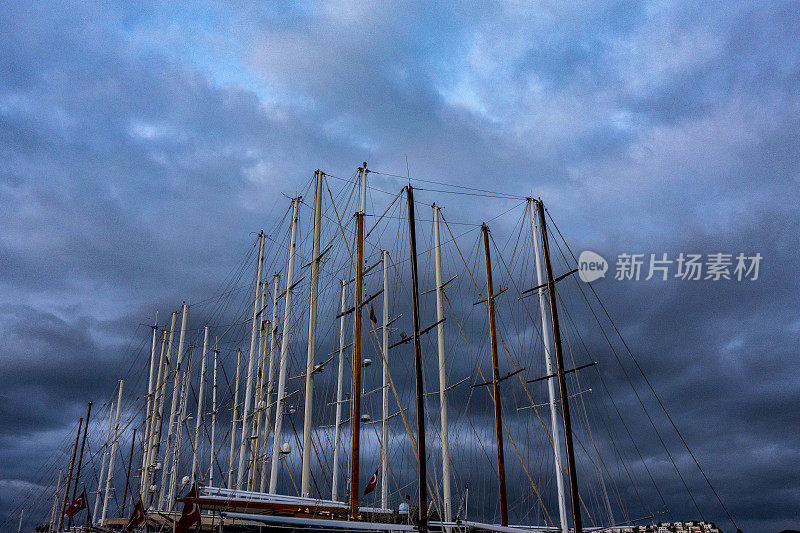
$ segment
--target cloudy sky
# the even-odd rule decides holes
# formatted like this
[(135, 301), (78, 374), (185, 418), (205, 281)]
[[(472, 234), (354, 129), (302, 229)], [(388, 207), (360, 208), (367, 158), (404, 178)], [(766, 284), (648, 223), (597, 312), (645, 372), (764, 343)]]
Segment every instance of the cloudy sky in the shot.
[[(192, 303), (219, 292), (254, 240), (253, 234), (285, 214), (286, 198), (303, 192), (315, 168), (346, 179), (363, 160), (373, 169), (454, 184), (542, 197), (574, 251), (594, 249), (609, 260), (610, 272), (594, 286), (741, 529), (762, 532), (798, 527), (798, 409), (800, 405), (798, 296), (800, 167), (800, 16), (793, 2), (556, 2), (546, 1), (437, 4), (318, 2), (256, 3), (146, 2), (122, 3), (5, 1), (0, 9), (0, 367), (0, 522), (17, 509), (22, 494), (38, 496), (47, 484), (40, 477), (66, 444), (87, 401), (107, 402), (131, 357), (146, 344), (156, 309), (161, 321), (184, 300)], [(613, 280), (616, 258), (620, 253), (681, 253), (762, 255), (757, 281)], [(504, 201), (460, 196), (436, 199), (451, 209), (449, 218), (478, 223), (509, 207)], [(712, 496), (702, 496), (705, 513), (727, 531), (734, 529)], [(669, 446), (688, 473), (693, 464), (679, 443)], [(675, 519), (696, 517), (694, 510), (679, 499)], [(690, 476), (699, 493), (709, 489), (695, 473)]]

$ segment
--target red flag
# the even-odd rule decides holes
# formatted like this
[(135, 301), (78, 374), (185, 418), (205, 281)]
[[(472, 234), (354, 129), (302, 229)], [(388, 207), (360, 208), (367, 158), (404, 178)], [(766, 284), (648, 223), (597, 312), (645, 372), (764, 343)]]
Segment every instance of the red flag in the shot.
[(65, 515), (71, 518), (73, 517), (80, 511), (87, 508), (87, 501), (85, 492), (85, 488), (82, 492), (71, 504), (64, 512)]
[(146, 517), (141, 499), (140, 499), (135, 506), (132, 514), (124, 530), (127, 531), (132, 531), (145, 522)]
[(364, 491), (364, 495), (366, 495), (372, 492), (376, 487), (376, 485), (377, 487), (379, 468), (369, 480)]
[[(199, 505), (195, 502), (184, 502), (181, 518), (176, 525), (175, 529), (175, 533), (186, 533), (189, 529), (192, 526), (200, 520), (201, 514)], [(189, 492), (184, 499), (193, 499), (198, 497), (197, 485), (196, 481)]]
[(374, 323), (377, 323), (377, 318), (374, 311), (372, 304), (370, 304), (370, 309), (369, 316), (370, 320)]

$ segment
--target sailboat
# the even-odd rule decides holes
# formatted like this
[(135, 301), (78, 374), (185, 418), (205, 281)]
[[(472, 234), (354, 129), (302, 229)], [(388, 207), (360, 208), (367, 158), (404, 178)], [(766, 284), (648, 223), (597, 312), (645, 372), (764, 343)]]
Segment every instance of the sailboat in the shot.
[[(148, 384), (137, 413), (122, 426), (123, 380), (108, 421), (92, 517), (87, 527), (118, 531), (133, 524), (124, 511), (126, 498), (145, 514), (131, 529), (154, 532), (177, 527), (187, 505), (203, 510), (193, 527), (204, 530), (247, 531), (262, 528), (370, 531), (574, 532), (612, 530), (624, 533), (657, 515), (632, 516), (626, 507), (623, 519), (616, 521), (605, 477), (611, 473), (595, 449), (579, 442), (586, 463), (595, 466), (600, 496), (592, 504), (580, 476), (571, 403), (576, 401), (585, 427), (590, 428), (577, 375), (598, 365), (567, 358), (562, 329), (560, 284), (574, 276), (576, 268), (556, 272), (547, 212), (541, 199), (452, 186), (440, 191), (513, 200), (523, 213), (518, 240), (529, 245), (506, 261), (487, 223), (463, 223), (480, 234), (472, 251), (465, 254), (451, 228), (438, 204), (431, 205), (430, 245), (418, 252), (416, 190), (410, 177), (396, 193), (367, 185), (374, 175), (385, 185), (403, 177), (371, 170), (363, 163), (350, 180), (317, 170), (312, 178), (313, 205), (307, 206), (302, 195), (295, 196), (282, 221), (269, 233), (259, 232), (253, 250), (230, 277), (219, 295), (200, 304), (185, 304), (170, 315), (169, 327), (151, 326), (149, 359), (138, 366)], [(452, 420), (450, 394), (466, 401), (459, 423), (473, 425), (468, 411), (471, 402), (489, 405), (491, 431), (472, 429), (475, 446), (491, 464), (457, 477), (453, 450), (464, 450), (465, 435)], [(140, 440), (132, 437), (125, 496), (117, 518), (109, 515), (119, 444), (127, 428), (139, 430)], [(534, 413), (550, 459), (538, 462), (548, 475), (532, 473), (531, 448), (512, 423), (527, 413)], [(442, 261), (446, 246), (467, 275), (446, 277)], [(312, 220), (310, 250), (301, 240), (301, 211), (310, 206)], [(523, 256), (535, 275), (514, 282), (510, 265)], [(424, 291), (419, 259), (422, 254), (432, 265), (434, 288)], [(447, 292), (469, 301), (472, 331)], [(511, 334), (524, 338), (519, 347), (540, 347), (535, 365), (531, 354), (509, 348)], [(368, 211), (369, 190), (383, 192), (391, 200)], [(533, 388), (535, 383), (546, 386), (546, 403), (535, 402)], [(190, 327), (190, 308), (207, 320), (203, 327)], [(552, 481), (554, 497), (541, 494), (540, 480)], [(488, 491), (469, 496), (472, 477)], [(438, 420), (431, 420), (430, 399), (438, 397)], [(255, 274), (251, 285), (240, 281), (254, 262)], [(511, 471), (505, 454), (509, 443), (515, 455)], [(59, 480), (52, 514), (63, 499)], [(329, 181), (346, 183), (335, 195)], [(380, 397), (376, 413), (364, 408)], [(393, 457), (412, 459), (393, 467)], [(522, 333), (508, 329), (509, 316)], [(510, 516), (530, 519), (525, 523), (512, 523)], [(140, 450), (130, 483), (135, 448)], [(458, 350), (446, 338), (459, 338)], [(453, 368), (466, 374), (453, 380)], [(449, 237), (442, 243), (442, 221)], [(484, 346), (473, 349), (470, 336)], [(503, 405), (514, 401), (513, 414)]]

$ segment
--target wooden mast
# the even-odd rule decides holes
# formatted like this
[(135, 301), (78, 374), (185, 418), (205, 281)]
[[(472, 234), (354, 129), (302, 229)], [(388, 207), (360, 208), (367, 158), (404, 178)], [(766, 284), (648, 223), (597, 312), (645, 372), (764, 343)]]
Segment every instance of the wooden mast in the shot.
[(412, 185), (407, 185), (408, 215), (412, 288), (413, 343), (414, 349), (415, 381), (417, 418), (418, 462), (419, 517), (418, 522), (418, 530), (422, 533), (427, 532), (427, 490), (425, 434), (424, 394), (420, 331), (419, 297), (415, 225), (413, 191)]
[(545, 266), (547, 278), (547, 286), (551, 313), (554, 345), (554, 349), (561, 404), (561, 409), (564, 428), (565, 444), (567, 456), (567, 469), (570, 485), (570, 493), (574, 532), (582, 533), (582, 522), (575, 464), (568, 396), (563, 361), (559, 322), (557, 310), (555, 284), (549, 250), (549, 244), (543, 203), (538, 199), (537, 207)]
[[(84, 430), (81, 445), (77, 466), (72, 498), (73, 502), (77, 496), (77, 489), (81, 473), (81, 469), (86, 441), (91, 412), (93, 403), (89, 401), (87, 412), (86, 422), (84, 425)], [(72, 526), (72, 518), (70, 517), (68, 524), (68, 528)]]
[(482, 229), (484, 245), (487, 283), (487, 299), (489, 314), (491, 355), (492, 359), (492, 374), (497, 452), (501, 522), (501, 526), (508, 527), (507, 493), (506, 488), (502, 423), (501, 400), (499, 393), (499, 369), (496, 330), (493, 283), (489, 243), (489, 230), (487, 225), (483, 224)]
[(75, 457), (81, 432), (83, 421), (82, 416), (79, 421), (78, 429), (69, 465), (68, 473), (63, 506), (61, 515), (60, 515), (58, 531), (63, 531), (63, 524), (64, 514), (68, 506), (69, 500), (69, 487), (70, 487), (73, 470)]
[(356, 214), (356, 253), (354, 303), (354, 330), (352, 370), (353, 374), (352, 385), (351, 426), (351, 461), (350, 484), (350, 510), (352, 518), (357, 518), (359, 511), (360, 424), (361, 412), (361, 377), (362, 355), (361, 351), (362, 323), (363, 268), (364, 215), (366, 200), (366, 181), (367, 167), (366, 162), (359, 168), (360, 190), (360, 201), (359, 210)]

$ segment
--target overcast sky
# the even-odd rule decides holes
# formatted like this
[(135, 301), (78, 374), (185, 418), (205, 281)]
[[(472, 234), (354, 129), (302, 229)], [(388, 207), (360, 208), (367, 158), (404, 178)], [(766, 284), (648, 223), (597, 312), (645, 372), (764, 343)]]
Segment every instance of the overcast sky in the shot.
[[(794, 2), (461, 2), (433, 7), (402, 3), (299, 2), (275, 3), (132, 2), (122, 3), (5, 1), (0, 9), (0, 329), (0, 522), (19, 504), (19, 494), (40, 493), (39, 469), (61, 452), (88, 400), (107, 402), (133, 354), (147, 338), (155, 309), (161, 323), (170, 310), (218, 292), (254, 241), (254, 233), (282, 217), (287, 197), (303, 192), (315, 168), (347, 178), (363, 160), (384, 173), (410, 174), (442, 182), (542, 197), (574, 250), (596, 250), (610, 262), (609, 274), (594, 285), (733, 516), (745, 531), (765, 532), (800, 526), (798, 481), (800, 410), (798, 283), (800, 213), (800, 15)], [(617, 255), (624, 253), (762, 254), (757, 281), (614, 281)], [(450, 197), (435, 200), (451, 208), (452, 218), (479, 224), (509, 205), (485, 199)], [(732, 527), (712, 497), (703, 497), (708, 516), (732, 533)], [(688, 472), (693, 466), (679, 444), (671, 448)], [(696, 474), (691, 477), (699, 492), (708, 489)], [(674, 504), (692, 519), (692, 507)]]

